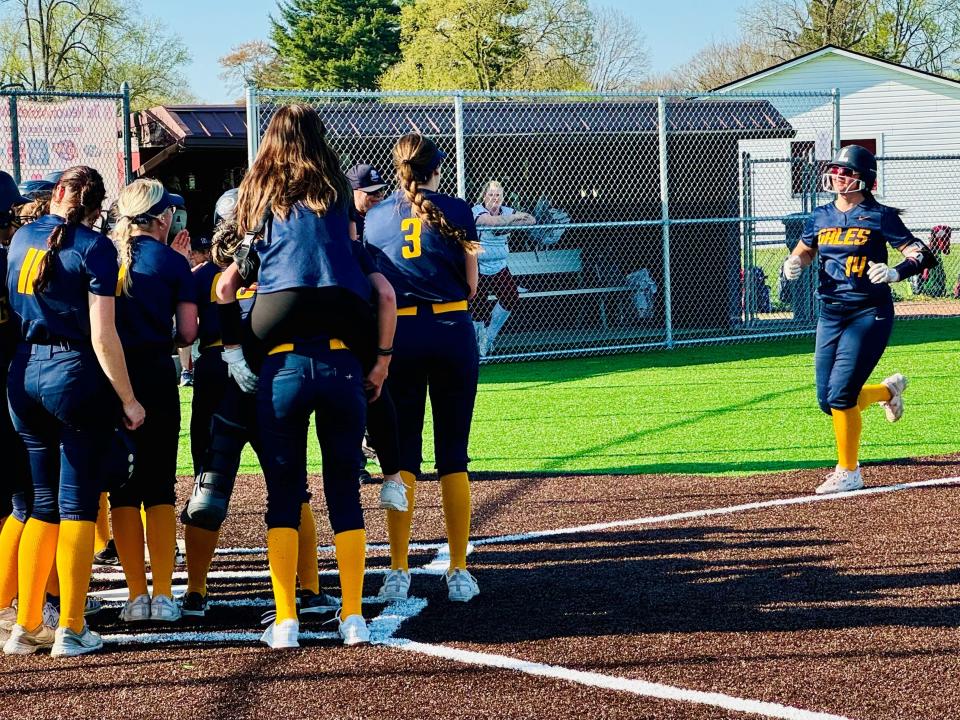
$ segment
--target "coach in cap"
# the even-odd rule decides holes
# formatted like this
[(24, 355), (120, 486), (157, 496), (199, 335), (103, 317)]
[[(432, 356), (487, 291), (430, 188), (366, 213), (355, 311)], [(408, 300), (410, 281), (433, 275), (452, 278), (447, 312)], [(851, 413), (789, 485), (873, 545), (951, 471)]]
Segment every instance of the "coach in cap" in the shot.
[(369, 164), (359, 164), (350, 168), (346, 174), (353, 190), (354, 202), (354, 211), (351, 216), (356, 232), (352, 237), (356, 240), (362, 241), (365, 217), (366, 213), (375, 205), (383, 199), (386, 185), (379, 171)]

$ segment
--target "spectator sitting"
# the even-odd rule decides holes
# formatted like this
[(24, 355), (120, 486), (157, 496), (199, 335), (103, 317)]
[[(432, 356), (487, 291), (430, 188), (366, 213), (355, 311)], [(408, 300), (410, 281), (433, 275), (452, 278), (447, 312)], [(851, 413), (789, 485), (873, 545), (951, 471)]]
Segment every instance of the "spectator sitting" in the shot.
[[(509, 231), (489, 229), (512, 225), (535, 225), (537, 221), (531, 214), (517, 211), (503, 204), (504, 190), (499, 182), (492, 180), (486, 186), (481, 203), (472, 207), (482, 249), (478, 257), (480, 273), (474, 318), (474, 322), (480, 355), (485, 356), (492, 351), (497, 336), (509, 317), (519, 297), (517, 284), (507, 265)], [(486, 298), (492, 294), (498, 300), (491, 310)]]

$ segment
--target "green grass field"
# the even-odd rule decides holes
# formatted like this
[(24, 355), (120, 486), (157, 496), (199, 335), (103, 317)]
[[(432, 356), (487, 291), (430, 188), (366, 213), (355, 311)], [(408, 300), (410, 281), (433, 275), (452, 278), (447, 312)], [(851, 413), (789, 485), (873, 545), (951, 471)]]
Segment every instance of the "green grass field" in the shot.
[[(485, 366), (482, 370), (471, 441), (472, 470), (478, 471), (562, 473), (686, 473), (737, 474), (832, 465), (835, 461), (831, 423), (815, 404), (811, 338), (603, 357)], [(904, 418), (895, 425), (887, 424), (879, 407), (865, 412), (862, 460), (871, 461), (949, 453), (960, 449), (960, 319), (898, 321), (891, 344), (874, 375), (876, 381), (897, 370), (910, 377)], [(180, 473), (191, 474), (188, 428), (190, 390), (181, 390), (184, 416), (180, 450)], [(258, 472), (254, 455), (247, 449), (241, 471)], [(319, 470), (319, 452), (311, 435), (310, 469)], [(425, 470), (431, 469), (432, 444), (425, 446)]]

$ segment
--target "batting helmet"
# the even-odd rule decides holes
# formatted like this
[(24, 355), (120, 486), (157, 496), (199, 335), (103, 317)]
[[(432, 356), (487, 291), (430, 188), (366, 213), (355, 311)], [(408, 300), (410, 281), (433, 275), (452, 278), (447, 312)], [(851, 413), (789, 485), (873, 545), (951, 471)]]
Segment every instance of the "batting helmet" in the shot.
[(857, 186), (852, 187), (845, 192), (857, 192), (870, 191), (874, 186), (877, 175), (877, 162), (875, 156), (867, 149), (858, 145), (850, 145), (842, 148), (833, 159), (827, 165), (827, 172), (823, 176), (823, 186), (826, 191), (836, 192), (833, 186), (832, 176), (838, 174), (837, 170), (844, 168), (857, 173), (860, 181)]
[(224, 221), (232, 221), (235, 217), (238, 198), (238, 188), (226, 190), (217, 201), (215, 206), (214, 221), (215, 226)]

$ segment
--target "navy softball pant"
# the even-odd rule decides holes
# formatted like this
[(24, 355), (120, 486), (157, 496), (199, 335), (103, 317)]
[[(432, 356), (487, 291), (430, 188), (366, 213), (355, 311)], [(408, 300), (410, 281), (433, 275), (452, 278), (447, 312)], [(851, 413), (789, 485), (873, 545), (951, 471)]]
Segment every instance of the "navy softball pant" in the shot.
[(832, 409), (849, 409), (856, 406), (861, 389), (878, 363), (888, 343), (891, 334), (894, 314), (892, 303), (879, 306), (858, 307), (830, 301), (822, 301), (817, 327), (815, 357), (817, 396), (819, 407), (828, 415)]
[(422, 462), (422, 438), (426, 399), (429, 392), (433, 417), (435, 459), (439, 476), (467, 471), (469, 436), (478, 383), (479, 357), (471, 315), (467, 310), (433, 314), (431, 307), (419, 307), (417, 315), (399, 315), (394, 343), (394, 353), (388, 381), (397, 411), (400, 446), (400, 468), (418, 476)]
[(193, 376), (194, 380), (191, 410), (190, 430), (191, 452), (195, 477), (199, 474), (210, 445), (213, 418), (223, 399), (228, 383), (237, 385), (227, 374), (227, 368), (222, 359), (222, 347), (214, 347), (201, 350), (200, 354), (194, 364)]
[[(0, 403), (0, 457), (4, 459), (5, 469), (0, 475), (0, 518), (11, 514), (21, 522), (25, 522), (29, 516), (32, 503), (32, 486), (26, 450), (21, 438), (13, 426), (8, 403)], [(6, 387), (8, 364), (4, 362), (0, 374), (0, 386)]]
[(176, 501), (175, 490), (180, 423), (178, 379), (174, 362), (166, 347), (140, 350), (125, 350), (127, 366), (135, 396), (144, 408), (146, 415), (144, 422), (131, 436), (135, 450), (134, 469), (129, 481), (110, 491), (110, 507), (151, 507), (159, 505), (174, 505)]
[(11, 419), (26, 448), (33, 488), (33, 505), (30, 517), (56, 525), (60, 520), (95, 521), (98, 513), (99, 496), (103, 487), (102, 468), (116, 425), (119, 403), (92, 350), (61, 345), (36, 345), (22, 344), (17, 350), (10, 368), (7, 386)]
[(365, 427), (367, 402), (363, 386), (363, 374), (358, 359), (349, 350), (331, 350), (329, 340), (294, 343), (294, 350), (266, 356), (261, 369), (257, 393), (257, 420), (262, 451), (260, 456), (267, 487), (267, 527), (299, 529), (301, 506), (307, 491), (307, 439), (310, 416), (314, 415), (315, 428), (321, 452), (324, 493), (334, 534), (364, 528), (357, 473), (356, 450), (362, 441)]

